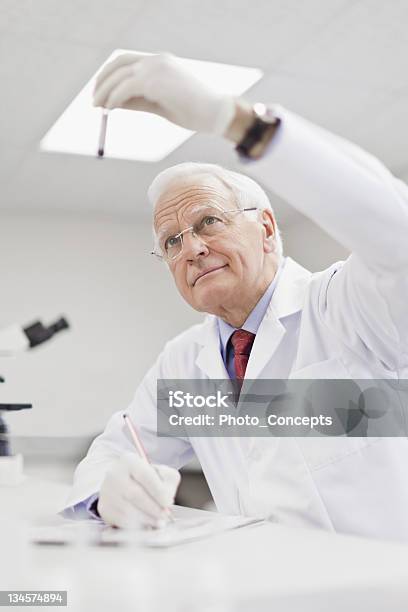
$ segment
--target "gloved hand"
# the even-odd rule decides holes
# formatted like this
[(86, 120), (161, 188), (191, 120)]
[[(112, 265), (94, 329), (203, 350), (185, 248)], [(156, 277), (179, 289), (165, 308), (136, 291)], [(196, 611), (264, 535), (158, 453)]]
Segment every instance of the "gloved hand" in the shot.
[(177, 470), (163, 465), (151, 465), (145, 462), (133, 452), (125, 452), (107, 473), (101, 487), (97, 509), (102, 519), (107, 523), (118, 527), (131, 528), (146, 525), (156, 527), (163, 521), (167, 520), (166, 508), (173, 503), (180, 480), (180, 475)]
[(120, 56), (105, 66), (97, 78), (94, 94), (94, 105), (112, 109), (116, 107), (155, 113), (183, 127), (196, 131), (223, 135), (234, 117), (235, 111), (235, 99), (231, 96), (220, 94), (204, 84), (183, 67), (179, 59), (169, 54), (147, 55), (136, 53), (128, 53)]

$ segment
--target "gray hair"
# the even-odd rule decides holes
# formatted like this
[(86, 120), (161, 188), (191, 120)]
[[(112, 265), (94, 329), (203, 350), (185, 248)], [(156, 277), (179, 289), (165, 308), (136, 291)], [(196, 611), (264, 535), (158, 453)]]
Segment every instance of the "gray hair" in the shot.
[[(148, 198), (154, 208), (160, 197), (169, 186), (181, 179), (190, 177), (193, 175), (209, 175), (215, 177), (229, 189), (234, 195), (238, 209), (251, 207), (255, 207), (260, 210), (267, 209), (271, 210), (273, 215), (273, 209), (269, 199), (265, 192), (254, 180), (243, 174), (232, 171), (215, 164), (190, 162), (184, 162), (168, 168), (157, 175), (151, 184), (148, 190)], [(282, 239), (279, 230), (276, 224), (275, 229), (276, 252), (280, 260), (283, 255), (283, 248)]]

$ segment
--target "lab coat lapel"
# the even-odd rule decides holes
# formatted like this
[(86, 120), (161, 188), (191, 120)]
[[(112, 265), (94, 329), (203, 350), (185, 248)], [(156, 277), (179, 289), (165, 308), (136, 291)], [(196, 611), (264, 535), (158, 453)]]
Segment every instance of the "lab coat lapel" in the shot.
[(256, 379), (273, 358), (286, 332), (285, 326), (283, 322), (284, 318), (301, 310), (306, 290), (311, 277), (311, 273), (291, 259), (287, 257), (276, 288), (264, 317), (258, 330), (246, 371), (245, 379)]
[(262, 371), (273, 357), (285, 333), (285, 328), (273, 312), (268, 308), (257, 334), (248, 363), (245, 375), (245, 379), (257, 379)]
[(209, 379), (222, 379), (229, 378), (222, 357), (220, 349), (220, 342), (218, 326), (216, 317), (209, 315), (201, 331), (199, 340), (202, 345), (196, 360), (196, 365)]

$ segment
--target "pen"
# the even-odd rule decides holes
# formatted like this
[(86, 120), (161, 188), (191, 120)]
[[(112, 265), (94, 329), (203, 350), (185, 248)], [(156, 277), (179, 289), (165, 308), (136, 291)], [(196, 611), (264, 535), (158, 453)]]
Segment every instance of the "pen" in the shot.
[(106, 136), (107, 124), (109, 111), (107, 109), (103, 109), (101, 120), (99, 139), (98, 152), (98, 157), (103, 157), (104, 155), (105, 144)]
[[(141, 441), (138, 434), (136, 429), (131, 420), (128, 414), (124, 414), (123, 418), (127, 426), (133, 441), (140, 456), (145, 462), (150, 464), (150, 461)], [(163, 508), (163, 509), (170, 520), (174, 522), (175, 520), (169, 508)], [(160, 479), (160, 473), (156, 472)]]

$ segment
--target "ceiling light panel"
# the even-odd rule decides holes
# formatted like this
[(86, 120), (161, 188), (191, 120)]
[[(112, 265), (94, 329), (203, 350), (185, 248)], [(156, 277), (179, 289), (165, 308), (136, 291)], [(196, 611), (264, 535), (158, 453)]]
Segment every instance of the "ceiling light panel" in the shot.
[[(115, 109), (109, 115), (105, 147), (105, 157), (120, 159), (155, 162), (163, 159), (195, 133), (175, 125), (161, 117), (149, 113)], [(40, 146), (41, 151), (77, 154), (97, 157), (98, 143), (102, 110), (92, 106), (92, 93), (96, 76), (104, 65), (122, 53), (128, 53), (133, 51), (117, 49), (107, 59), (54, 124), (41, 141)], [(263, 77), (261, 69), (194, 60), (182, 58), (182, 61), (189, 70), (201, 80), (222, 93), (238, 96), (242, 94)]]

